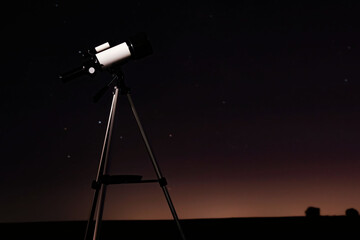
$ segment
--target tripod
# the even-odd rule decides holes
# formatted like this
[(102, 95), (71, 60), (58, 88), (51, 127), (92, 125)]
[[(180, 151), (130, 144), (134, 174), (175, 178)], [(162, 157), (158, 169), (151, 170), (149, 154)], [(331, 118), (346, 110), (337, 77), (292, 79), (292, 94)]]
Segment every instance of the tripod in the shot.
[[(100, 227), (103, 213), (106, 190), (106, 186), (110, 184), (142, 183), (158, 182), (163, 191), (175, 222), (180, 233), (182, 240), (186, 240), (180, 224), (178, 217), (166, 186), (167, 182), (163, 176), (153, 153), (137, 113), (131, 97), (130, 90), (124, 83), (124, 74), (120, 71), (116, 71), (114, 74), (114, 79), (116, 82), (114, 88), (112, 102), (111, 106), (104, 140), (98, 169), (96, 179), (92, 184), (92, 188), (95, 189), (92, 206), (87, 224), (85, 236), (84, 240), (89, 240), (90, 226), (94, 219), (95, 211), (96, 213), (95, 225), (93, 235), (93, 240), (98, 240), (100, 235)], [(111, 175), (107, 174), (108, 170), (108, 156), (115, 115), (117, 100), (118, 100), (119, 90), (120, 90), (121, 95), (126, 95), (130, 105), (147, 150), (157, 177), (155, 180), (142, 180), (142, 176), (136, 175)]]

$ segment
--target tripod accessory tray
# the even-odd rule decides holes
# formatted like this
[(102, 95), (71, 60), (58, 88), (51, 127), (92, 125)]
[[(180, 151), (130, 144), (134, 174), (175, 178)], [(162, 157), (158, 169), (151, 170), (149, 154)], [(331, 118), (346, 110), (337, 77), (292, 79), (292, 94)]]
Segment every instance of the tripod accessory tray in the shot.
[(142, 180), (142, 176), (140, 175), (111, 175), (105, 174), (107, 175), (102, 175), (99, 179), (99, 181), (94, 180), (91, 185), (93, 189), (99, 189), (101, 186), (101, 184), (107, 185), (114, 184), (121, 184), (140, 183), (144, 183), (159, 182), (160, 186), (165, 186), (167, 185), (167, 181), (165, 177), (160, 178), (162, 179), (156, 180), (158, 179), (150, 180)]

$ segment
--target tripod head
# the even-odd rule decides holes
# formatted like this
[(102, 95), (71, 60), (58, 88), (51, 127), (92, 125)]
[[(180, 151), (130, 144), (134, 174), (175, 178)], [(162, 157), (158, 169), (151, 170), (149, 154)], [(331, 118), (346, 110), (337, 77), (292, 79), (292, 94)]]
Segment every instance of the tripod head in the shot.
[(103, 95), (105, 94), (112, 84), (113, 84), (120, 89), (120, 93), (121, 95), (125, 95), (129, 93), (130, 92), (130, 88), (126, 86), (124, 79), (124, 74), (121, 69), (121, 66), (117, 66), (116, 68), (111, 68), (110, 72), (112, 73), (113, 79), (105, 86), (98, 91), (93, 97), (93, 101), (96, 103), (100, 100)]

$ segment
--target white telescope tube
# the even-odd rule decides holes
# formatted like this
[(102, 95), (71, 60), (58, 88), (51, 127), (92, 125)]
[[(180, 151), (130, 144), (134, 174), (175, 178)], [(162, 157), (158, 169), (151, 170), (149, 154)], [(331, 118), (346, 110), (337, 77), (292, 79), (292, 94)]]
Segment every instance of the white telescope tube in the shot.
[(107, 67), (114, 63), (118, 62), (127, 58), (131, 56), (131, 53), (127, 44), (124, 42), (113, 47), (102, 51), (96, 54), (95, 55), (100, 65), (104, 67)]

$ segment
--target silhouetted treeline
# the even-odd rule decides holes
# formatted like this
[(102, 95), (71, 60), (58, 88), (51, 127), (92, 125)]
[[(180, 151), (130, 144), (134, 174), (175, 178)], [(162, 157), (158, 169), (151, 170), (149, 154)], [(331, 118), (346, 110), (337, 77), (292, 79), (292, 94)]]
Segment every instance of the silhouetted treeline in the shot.
[[(306, 217), (317, 217), (321, 216), (320, 212), (320, 208), (311, 206), (306, 209), (305, 214)], [(352, 217), (359, 217), (359, 213), (356, 209), (352, 208), (348, 208), (350, 209), (346, 209), (345, 214), (345, 216)]]

